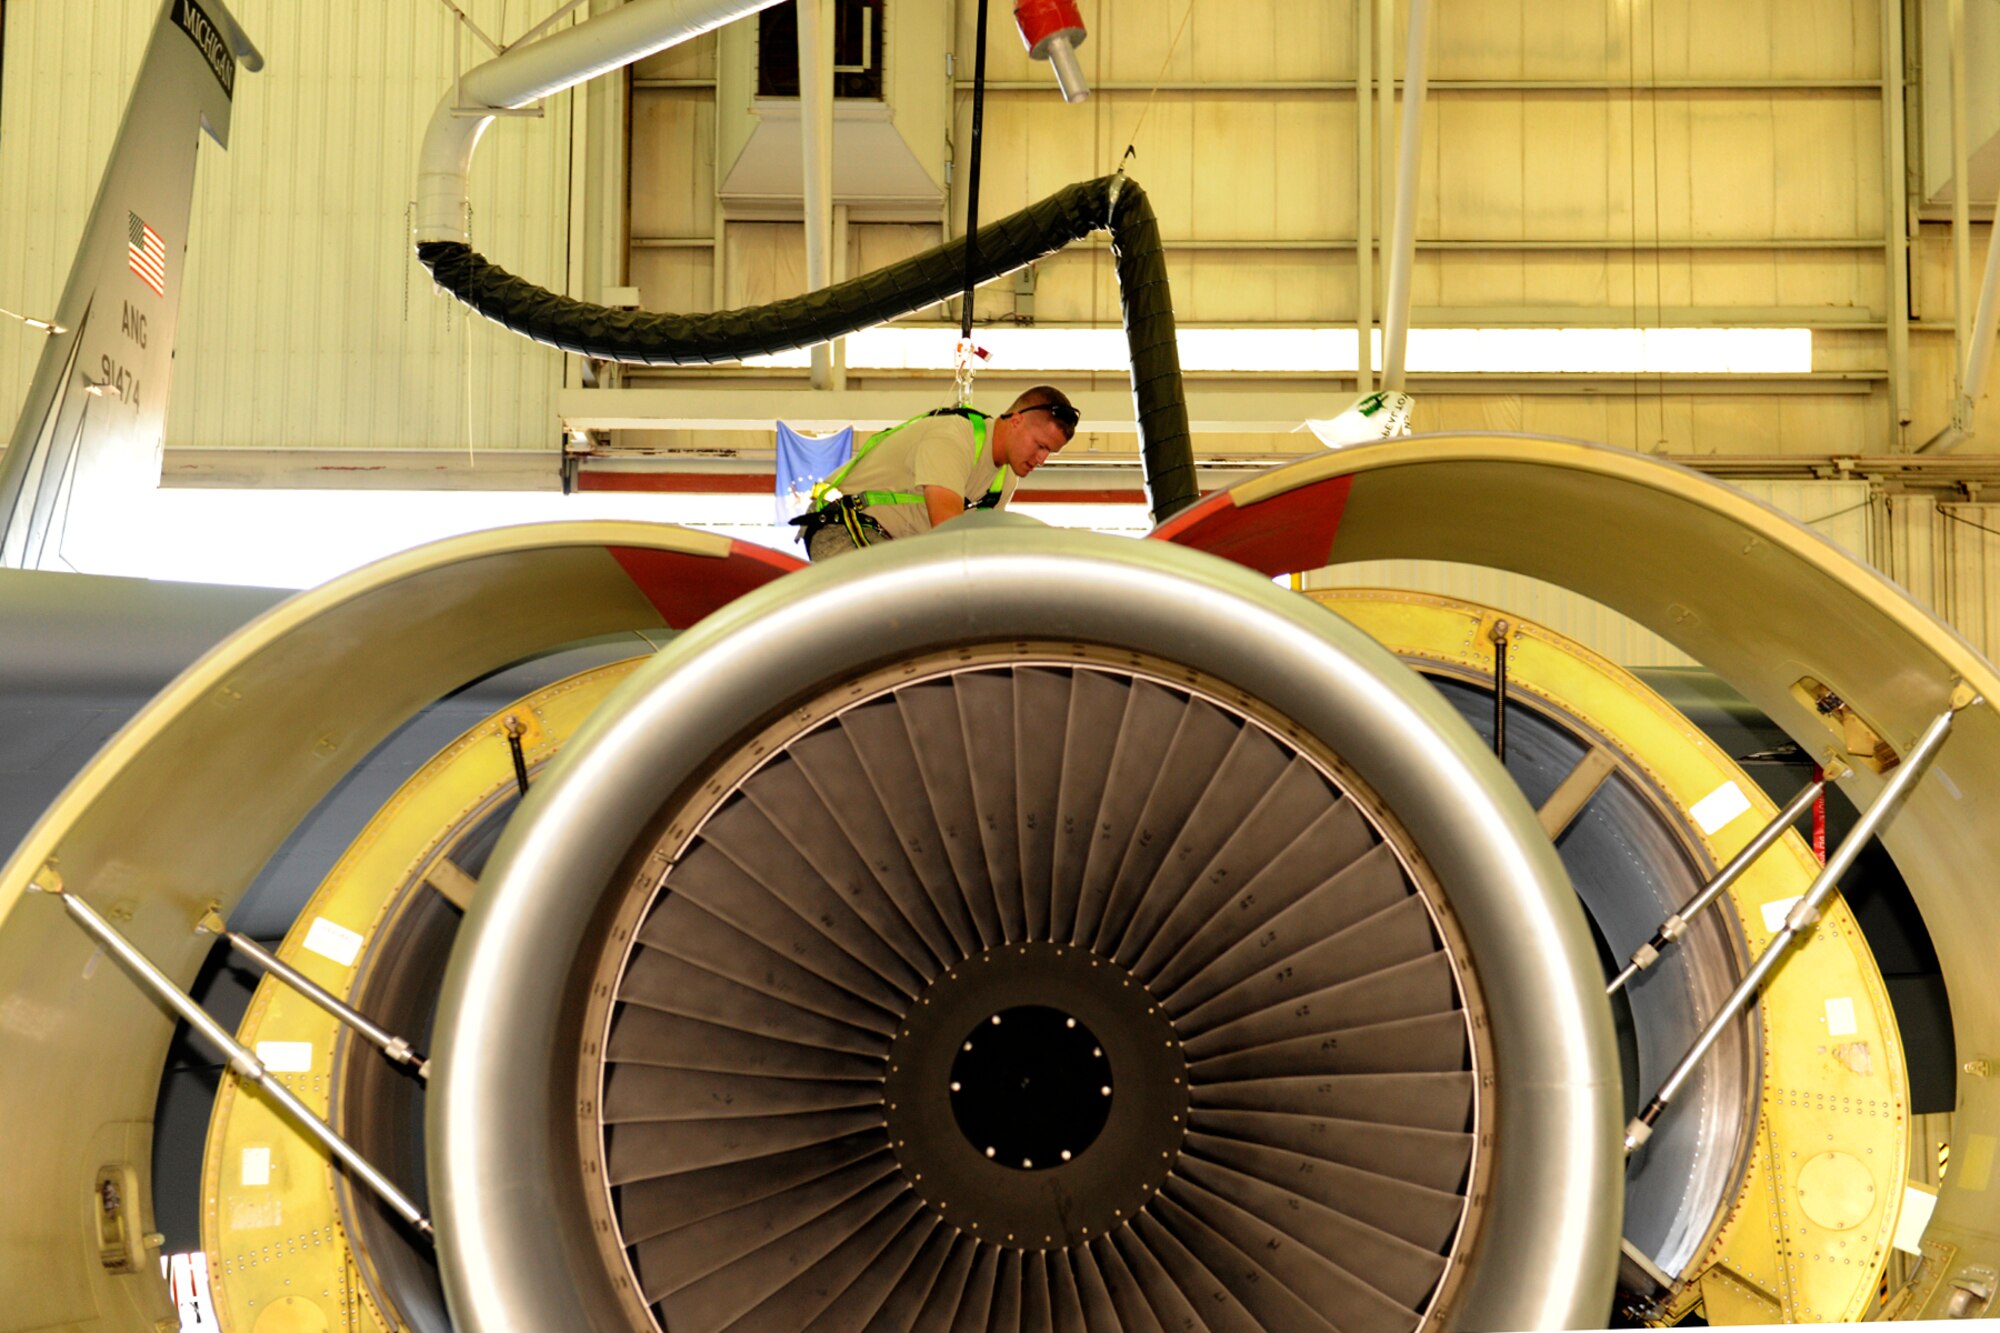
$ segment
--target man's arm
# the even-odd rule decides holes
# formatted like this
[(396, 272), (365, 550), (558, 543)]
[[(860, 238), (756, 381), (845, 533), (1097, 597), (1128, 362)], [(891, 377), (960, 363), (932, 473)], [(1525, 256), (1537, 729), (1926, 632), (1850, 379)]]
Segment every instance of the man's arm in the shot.
[(981, 461), (974, 457), (976, 435), (969, 420), (955, 416), (941, 416), (914, 423), (907, 428), (916, 437), (911, 458), (911, 483), (924, 498), (927, 516), (933, 528), (966, 512), (967, 475)]
[(930, 523), (933, 528), (967, 511), (963, 496), (947, 487), (926, 485), (921, 488), (927, 508)]

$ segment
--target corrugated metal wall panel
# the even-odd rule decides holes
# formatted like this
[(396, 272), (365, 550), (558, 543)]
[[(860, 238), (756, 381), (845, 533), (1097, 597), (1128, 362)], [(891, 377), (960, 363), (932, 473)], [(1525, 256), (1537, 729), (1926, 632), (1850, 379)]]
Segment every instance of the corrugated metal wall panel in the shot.
[[(565, 373), (562, 355), (496, 329), (435, 298), (407, 240), (417, 144), (433, 107), (450, 85), (452, 20), (441, 4), (394, 0), (304, 6), (281, 0), (235, 0), (231, 7), (267, 56), (266, 70), (239, 79), (229, 152), (201, 152), (167, 445), (174, 447), (517, 449), (555, 447), (552, 395)], [(159, 0), (32, 1), (8, 6), (4, 101), (0, 103), (0, 290), (40, 309), (54, 304)], [(570, 96), (558, 95), (542, 119), (503, 119), (487, 133), (472, 174), (474, 242), (495, 262), (560, 291), (566, 283), (570, 180)], [(0, 407), (9, 429), (33, 366), (18, 334), (0, 334), (12, 345), (0, 363)], [(462, 6), (490, 33), (506, 18), (510, 35), (556, 7), (557, 0), (511, 5), (481, 0)]]
[[(1449, 239), (1600, 237), (1611, 241), (1856, 238), (1882, 229), (1879, 93), (1872, 87), (1828, 87), (1827, 81), (1871, 79), (1879, 67), (1879, 6), (1872, 0), (1816, 8), (1814, 20), (1792, 29), (1799, 7), (1790, 0), (1763, 0), (1706, 25), (1670, 6), (1610, 10), (1599, 1), (1471, 0), (1442, 6), (1431, 73), (1439, 82), (1529, 79), (1609, 87), (1437, 89), (1427, 117), (1419, 234)], [(1187, 91), (1187, 83), (1353, 79), (1352, 5), (1243, 3), (1195, 19), (1163, 76), (1172, 84), (1148, 106), (1144, 88), (1163, 75), (1162, 60), (1184, 6), (1139, 0), (1094, 12), (1084, 58), (1094, 80), (1115, 86), (1085, 110), (1031, 94), (995, 94), (988, 105), (988, 207), (1012, 205), (1025, 173), (995, 163), (1061, 163), (1065, 180), (1111, 166), (1145, 115), (1135, 170), (1156, 199), (1171, 236), (1302, 239), (1353, 235), (1353, 94), (1335, 89)], [(1770, 305), (1771, 261), (1727, 252), (1671, 255), (1662, 273), (1638, 275), (1639, 296), (1674, 303)], [(1047, 73), (1023, 59), (1006, 12), (989, 17), (989, 78), (1039, 82)], [(1814, 80), (1811, 89), (1652, 89), (1653, 80)], [(1548, 262), (1496, 256), (1426, 253), (1419, 269)], [(1881, 255), (1864, 251), (1856, 262), (1830, 255), (1835, 284), (1853, 284), (1852, 267), (1879, 275)], [(970, 51), (972, 5), (960, 4), (960, 50)], [(1798, 305), (1844, 304), (1815, 290), (1793, 292)], [(1633, 297), (1585, 295), (1577, 304), (1628, 304)], [(959, 143), (966, 143), (969, 98), (961, 94)], [(1305, 200), (1296, 218), (1273, 201)]]
[[(1546, 430), (1679, 453), (1862, 453), (1889, 447), (1883, 320), (1889, 302), (1882, 245), (1866, 243), (1883, 229), (1880, 0), (1749, 0), (1682, 6), (1608, 6), (1601, 0), (1439, 0), (1433, 67), (1439, 86), (1427, 112), (1414, 295), (1416, 325), (1816, 323), (1827, 349), (1815, 369), (1858, 373), (1857, 380), (1752, 393), (1594, 386), (1591, 393), (1419, 394), (1419, 426)], [(1098, 94), (1083, 107), (1060, 103), (1044, 66), (1026, 59), (1005, 6), (990, 8), (982, 217), (1008, 212), (1074, 180), (1114, 170), (1127, 147), (1162, 220), (1177, 313), (1184, 324), (1346, 324), (1356, 313), (1355, 139), (1355, 0), (1249, 0), (1218, 7), (1174, 0), (1083, 0), (1090, 37), (1080, 56)], [(1110, 258), (1102, 247), (1074, 247), (1040, 264), (1033, 316), (1043, 324), (1110, 325), (1120, 308)], [(634, 157), (661, 165), (633, 176), (634, 214), (657, 213), (696, 187), (697, 148), (640, 143), (670, 128), (639, 112)], [(728, 297), (790, 286), (792, 234), (768, 229), (728, 240), (721, 253)], [(714, 271), (706, 251), (683, 249), (633, 259), (651, 308), (675, 308)], [(963, 217), (975, 5), (954, 0), (957, 71), (951, 228)], [(1014, 306), (1003, 282), (981, 294), (980, 317), (1006, 319)], [(877, 220), (855, 217), (852, 254), (870, 251)], [(701, 371), (636, 371), (632, 383), (700, 377)], [(642, 96), (705, 100), (706, 90), (655, 91)], [(1179, 239), (1243, 248), (1172, 249)]]
[[(1315, 572), (1306, 579), (1309, 587), (1397, 587), (1436, 593), (1490, 606), (1557, 630), (1617, 663), (1628, 666), (1685, 666), (1694, 661), (1663, 639), (1597, 602), (1537, 579), (1481, 567), (1434, 561), (1364, 562)], [(1750, 482), (1740, 489), (1797, 520), (1865, 560), (1875, 542), (1876, 520), (1866, 482)]]
[[(1909, 399), (1912, 412), (1909, 440), (1919, 444), (1949, 424), (1957, 380), (1952, 291), (1953, 253), (1947, 224), (1937, 223), (1912, 242), (1912, 312), (1926, 323), (1912, 329)], [(1974, 442), (1962, 447), (1962, 452), (1991, 451), (2000, 437), (2000, 394), (1988, 392), (1973, 405)], [(1991, 217), (1983, 203), (1973, 204), (1974, 225), (1970, 228), (1975, 288), (1981, 277), (1980, 265), (1990, 243), (1991, 231), (1981, 214)]]
[[(147, 31), (124, 20), (126, 11), (157, 10), (130, 0), (118, 7), (18, 1), (5, 6), (5, 58), (0, 81), (0, 306), (45, 318), (55, 309), (123, 107), (123, 95), (135, 76)], [(0, 434), (10, 433), (42, 347), (42, 335), (9, 320), (0, 322)], [(104, 88), (120, 89), (115, 98), (100, 95)]]
[(1880, 570), (1942, 616), (1950, 617), (1949, 598), (1943, 594), (1941, 548), (1946, 525), (1934, 495), (1882, 495), (1875, 499), (1877, 536), (1874, 562)]
[(1939, 604), (1946, 619), (1990, 659), (2000, 660), (2000, 506), (1976, 504), (1938, 504), (1936, 536), (1938, 559)]

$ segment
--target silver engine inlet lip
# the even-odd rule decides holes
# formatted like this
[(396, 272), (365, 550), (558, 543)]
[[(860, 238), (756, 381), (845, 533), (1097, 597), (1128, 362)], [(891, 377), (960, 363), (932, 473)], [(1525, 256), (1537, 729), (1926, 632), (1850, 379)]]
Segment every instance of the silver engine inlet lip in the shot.
[(900, 657), (1002, 639), (1066, 640), (1140, 652), (1187, 665), (1241, 690), (1333, 748), (1389, 809), (1440, 880), (1485, 993), (1495, 1062), (1491, 1196), (1453, 1324), (1473, 1328), (1596, 1326), (1606, 1316), (1615, 1277), (1623, 1176), (1616, 1052), (1593, 944), (1568, 880), (1532, 812), (1477, 737), (1426, 684), (1361, 633), (1237, 566), (1174, 546), (1054, 530), (999, 515), (963, 520), (945, 532), (844, 557), (744, 596), (679, 638), (618, 690), (538, 782), (493, 858), (456, 947), (442, 994), (429, 1116), (430, 1174), (442, 1274), (456, 1325), (469, 1333), (626, 1327), (624, 1308), (592, 1240), (568, 1221), (587, 1215), (574, 1163), (574, 1070), (559, 1004), (604, 893), (663, 802), (783, 704)]

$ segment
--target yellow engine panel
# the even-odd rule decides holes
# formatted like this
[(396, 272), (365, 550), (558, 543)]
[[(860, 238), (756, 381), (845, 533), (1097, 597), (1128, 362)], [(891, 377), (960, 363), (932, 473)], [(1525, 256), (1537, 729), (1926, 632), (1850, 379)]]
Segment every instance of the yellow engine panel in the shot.
[[(212, 1114), (203, 1163), (203, 1239), (216, 1315), (222, 1327), (244, 1333), (316, 1333), (320, 1330), (387, 1333), (399, 1326), (371, 1298), (366, 1256), (351, 1245), (342, 1221), (330, 1157), (237, 1079), (224, 1077)], [(443, 858), (461, 836), (516, 788), (508, 728), (518, 731), (531, 771), (550, 758), (607, 695), (643, 658), (632, 658), (571, 676), (521, 699), (467, 731), (414, 774), (369, 822), (309, 900), (277, 953), (279, 957), (343, 1000), (349, 997), (370, 947), (410, 893), (441, 892), (459, 904), (473, 886)], [(238, 1035), (316, 1114), (327, 1116), (340, 1023), (281, 982), (267, 977), (257, 988)], [(348, 1058), (377, 1058), (372, 1050), (356, 1043)]]
[[(1778, 971), (1760, 999), (1762, 1075), (1754, 1145), (1736, 1198), (1658, 1316), (1661, 1323), (1677, 1322), (1700, 1307), (1711, 1325), (1851, 1321), (1871, 1312), (1889, 1255), (1908, 1175), (1909, 1097), (1903, 1051), (1884, 983), (1851, 912), (1836, 895), (1811, 934)], [(1420, 671), (1492, 680), (1495, 622), (1507, 620), (1509, 706), (1551, 709), (1583, 723), (1616, 764), (1642, 776), (1671, 802), (1714, 868), (1726, 863), (1779, 811), (1710, 740), (1636, 678), (1560, 634), (1490, 609), (1422, 593), (1340, 589), (1306, 594), (1369, 633)], [(1761, 953), (1793, 900), (1804, 892), (1819, 867), (1805, 841), (1790, 833), (1738, 880), (1726, 898), (1752, 951)], [(1742, 799), (1737, 813), (1709, 831), (1690, 812), (1731, 785)]]
[[(1908, 1100), (1903, 1055), (1883, 983), (1851, 914), (1837, 899), (1760, 1000), (1763, 1080), (1750, 1159), (1735, 1198), (1658, 1318), (1672, 1323), (1699, 1308), (1711, 1324), (1855, 1320), (1870, 1312), (1887, 1258), (1907, 1176)], [(1777, 810), (1715, 745), (1635, 678), (1558, 634), (1491, 610), (1421, 593), (1342, 591), (1309, 593), (1423, 671), (1491, 681), (1495, 621), (1508, 620), (1510, 706), (1544, 709), (1586, 726), (1604, 761), (1638, 775), (1673, 805), (1712, 866), (1726, 862)], [(258, 1333), (325, 1329), (388, 1330), (397, 1326), (371, 1297), (367, 1255), (352, 1247), (342, 1223), (335, 1174), (326, 1156), (232, 1079), (219, 1092), (204, 1159), (204, 1242), (221, 1326)], [(511, 720), (533, 765), (546, 761), (638, 659), (580, 674), (521, 700), (472, 729), (421, 769), (373, 819), (316, 892), (278, 952), (336, 995), (349, 995), (366, 952), (409, 892), (439, 891), (461, 905), (472, 884), (454, 881), (445, 853), (515, 782), (506, 735)], [(263, 982), (238, 1035), (293, 1069), (283, 1078), (317, 1113), (327, 1113), (338, 1023), (280, 983)], [(1802, 839), (1790, 834), (1737, 883), (1728, 899), (1750, 948), (1760, 950), (1772, 934), (1765, 918), (1805, 890), (1817, 867)], [(1730, 783), (1745, 799), (1743, 811), (1706, 833), (1688, 812)]]

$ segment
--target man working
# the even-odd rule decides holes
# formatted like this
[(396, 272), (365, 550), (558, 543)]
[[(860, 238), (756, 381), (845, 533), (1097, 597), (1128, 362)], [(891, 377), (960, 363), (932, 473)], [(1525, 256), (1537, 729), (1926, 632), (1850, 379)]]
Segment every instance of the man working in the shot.
[(922, 533), (971, 509), (1005, 506), (1017, 483), (1072, 439), (1081, 416), (1061, 391), (1050, 386), (1037, 386), (1024, 392), (997, 418), (965, 408), (944, 409), (877, 433), (860, 447), (850, 462), (815, 488), (811, 510), (796, 522), (802, 529), (809, 557), (815, 561), (857, 547)]

